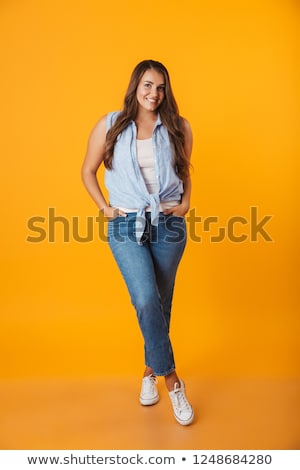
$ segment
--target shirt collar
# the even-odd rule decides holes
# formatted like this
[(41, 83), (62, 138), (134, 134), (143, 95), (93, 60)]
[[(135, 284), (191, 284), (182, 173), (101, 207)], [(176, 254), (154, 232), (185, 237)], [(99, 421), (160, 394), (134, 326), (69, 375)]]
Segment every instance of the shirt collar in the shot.
[[(162, 123), (161, 118), (159, 113), (158, 113), (156, 122), (154, 128), (159, 127), (157, 126), (162, 125)], [(135, 125), (135, 123), (133, 119), (131, 122), (132, 125)]]

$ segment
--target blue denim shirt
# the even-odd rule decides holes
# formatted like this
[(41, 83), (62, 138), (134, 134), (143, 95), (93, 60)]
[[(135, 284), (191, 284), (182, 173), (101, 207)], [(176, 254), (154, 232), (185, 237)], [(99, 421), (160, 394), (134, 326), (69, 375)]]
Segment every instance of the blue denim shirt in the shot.
[[(155, 172), (159, 189), (157, 193), (151, 195), (147, 189), (137, 160), (136, 141), (137, 129), (133, 120), (117, 138), (114, 149), (113, 166), (112, 170), (105, 170), (105, 184), (108, 190), (110, 205), (116, 207), (132, 207), (137, 208), (137, 216), (142, 224), (142, 229), (139, 236), (137, 234), (137, 241), (139, 242), (143, 233), (143, 222), (145, 225), (145, 209), (150, 205), (151, 213), (151, 224), (158, 225), (159, 207), (160, 201), (180, 200), (183, 192), (183, 183), (177, 174), (175, 169), (173, 148), (172, 147), (167, 129), (162, 123), (158, 114), (152, 137)], [(120, 111), (115, 111), (107, 115), (107, 132), (114, 123)]]
[[(118, 137), (114, 148), (113, 169), (105, 171), (105, 185), (108, 189), (110, 205), (116, 207), (137, 207), (137, 216), (140, 220), (145, 222), (145, 209), (150, 206), (151, 212), (151, 224), (158, 225), (159, 207), (160, 201), (180, 200), (183, 192), (183, 182), (176, 173), (174, 161), (174, 153), (170, 140), (168, 131), (162, 123), (159, 114), (153, 131), (152, 139), (155, 173), (158, 185), (158, 192), (154, 194), (149, 193), (146, 186), (137, 160), (136, 149), (136, 138), (137, 130), (134, 121), (129, 124)], [(115, 121), (120, 111), (115, 111), (107, 115), (106, 130), (108, 131)], [(141, 237), (137, 236), (138, 242)]]

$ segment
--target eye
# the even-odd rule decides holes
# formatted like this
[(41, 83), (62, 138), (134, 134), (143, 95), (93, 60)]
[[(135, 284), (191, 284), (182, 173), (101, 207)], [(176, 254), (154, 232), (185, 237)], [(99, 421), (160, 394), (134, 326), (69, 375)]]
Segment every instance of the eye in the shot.
[(151, 84), (149, 83), (144, 83), (144, 87), (146, 88), (150, 88), (151, 86)]
[(164, 92), (165, 90), (165, 86), (160, 86), (156, 89), (160, 92)]

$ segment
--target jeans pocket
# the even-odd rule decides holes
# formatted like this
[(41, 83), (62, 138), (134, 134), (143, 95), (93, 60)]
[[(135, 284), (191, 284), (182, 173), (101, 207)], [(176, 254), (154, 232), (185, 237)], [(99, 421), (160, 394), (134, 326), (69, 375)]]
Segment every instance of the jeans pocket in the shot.
[(114, 222), (115, 221), (119, 218), (123, 216), (117, 215), (116, 217), (110, 218), (108, 219), (108, 223)]
[(168, 215), (167, 218), (177, 220), (175, 219), (180, 220), (186, 220), (186, 217), (185, 216), (181, 216), (175, 215), (171, 213), (171, 214)]

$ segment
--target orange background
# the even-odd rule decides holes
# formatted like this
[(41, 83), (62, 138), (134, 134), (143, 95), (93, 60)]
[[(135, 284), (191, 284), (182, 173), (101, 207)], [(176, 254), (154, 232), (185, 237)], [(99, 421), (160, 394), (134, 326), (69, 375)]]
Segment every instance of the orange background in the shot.
[[(296, 83), (299, 70), (296, 53), (296, 35), (299, 28), (299, 7), (296, 1), (181, 1), (146, 3), (135, 0), (107, 2), (70, 0), (64, 1), (2, 0), (0, 7), (1, 65), (1, 148), (2, 168), (1, 191), (1, 311), (0, 345), (1, 353), (1, 378), (139, 375), (144, 367), (142, 341), (126, 289), (107, 245), (97, 239), (89, 243), (63, 242), (62, 224), (57, 223), (56, 242), (29, 243), (26, 238), (34, 235), (26, 225), (32, 216), (46, 217), (51, 206), (71, 223), (72, 217), (79, 217), (81, 236), (85, 234), (86, 217), (97, 217), (97, 211), (81, 184), (80, 171), (89, 133), (95, 122), (106, 112), (120, 108), (132, 68), (141, 60), (148, 58), (162, 61), (169, 70), (174, 90), (182, 115), (189, 119), (194, 133), (192, 206), (200, 217), (218, 216), (222, 227), (231, 216), (242, 216), (249, 220), (250, 206), (257, 206), (259, 219), (266, 215), (274, 216), (266, 227), (274, 242), (267, 242), (260, 237), (257, 242), (234, 243), (227, 239), (220, 243), (211, 243), (209, 236), (217, 233), (216, 225), (211, 234), (203, 233), (199, 223), (195, 231), (202, 236), (202, 243), (190, 240), (178, 274), (174, 303), (172, 333), (178, 367), (187, 373), (202, 376), (299, 377), (299, 323), (296, 264), (298, 254), (296, 173), (299, 155), (296, 138), (299, 104)], [(238, 225), (235, 233), (249, 233), (249, 227)]]

